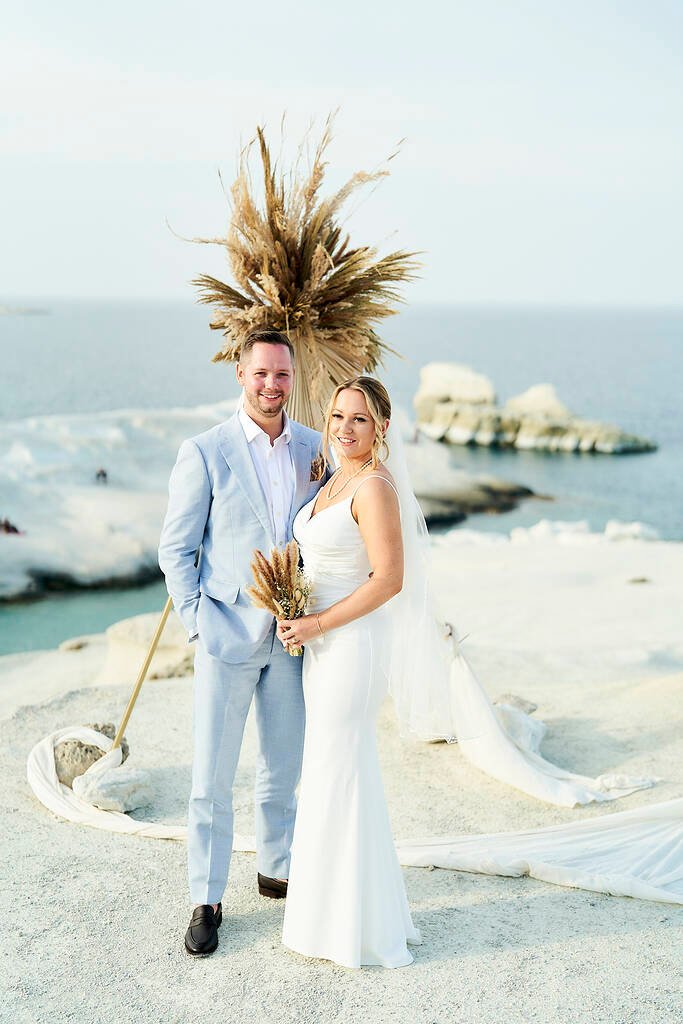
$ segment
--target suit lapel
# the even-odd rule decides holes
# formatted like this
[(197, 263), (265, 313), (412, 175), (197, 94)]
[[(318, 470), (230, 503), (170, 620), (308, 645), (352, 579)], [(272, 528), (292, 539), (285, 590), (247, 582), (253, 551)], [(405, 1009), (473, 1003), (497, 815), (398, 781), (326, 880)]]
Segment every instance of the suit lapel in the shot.
[(292, 436), (291, 440), (292, 450), (292, 456), (295, 472), (295, 486), (290, 515), (290, 523), (296, 513), (307, 500), (310, 484), (311, 464), (311, 454), (309, 444), (301, 438), (295, 421), (290, 421)]
[[(312, 460), (319, 453), (313, 452), (310, 442), (301, 436), (298, 423), (294, 420), (290, 420), (292, 431), (292, 457), (296, 474), (296, 482), (290, 517), (290, 524), (299, 510), (311, 498), (311, 488), (315, 482), (310, 477), (310, 468)], [(320, 480), (316, 481), (318, 486), (325, 483), (325, 476)]]
[(220, 433), (219, 449), (242, 489), (254, 512), (273, 544), (275, 543), (269, 510), (251, 456), (248, 443), (236, 413), (232, 418), (225, 423)]

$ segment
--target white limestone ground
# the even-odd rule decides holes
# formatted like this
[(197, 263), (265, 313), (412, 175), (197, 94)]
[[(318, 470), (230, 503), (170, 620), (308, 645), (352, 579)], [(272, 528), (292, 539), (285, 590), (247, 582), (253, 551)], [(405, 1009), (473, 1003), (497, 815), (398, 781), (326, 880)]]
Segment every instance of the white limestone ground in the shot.
[[(370, 968), (354, 972), (287, 952), (279, 945), (283, 905), (257, 896), (254, 855), (235, 853), (217, 954), (196, 962), (183, 953), (182, 938), (188, 919), (184, 845), (102, 833), (56, 820), (35, 800), (24, 779), (25, 758), (32, 744), (57, 727), (119, 718), (134, 678), (93, 686), (107, 659), (102, 637), (80, 649), (0, 658), (0, 765), (4, 776), (1, 893), (5, 931), (1, 977), (3, 1019), (19, 1022), (216, 1022), (409, 1022), (413, 1024), (675, 1024), (682, 1011), (678, 978), (683, 921), (682, 908), (550, 886), (542, 882), (436, 870), (406, 869), (404, 875), (415, 921), (425, 937), (411, 967), (394, 971)], [(514, 540), (455, 532), (434, 546), (434, 577), (445, 611), (469, 637), (464, 649), (491, 696), (510, 690), (536, 701), (550, 731), (544, 750), (553, 761), (592, 775), (609, 770), (663, 776), (661, 784), (611, 804), (572, 809), (547, 806), (479, 774), (460, 756), (456, 745), (403, 745), (387, 705), (380, 720), (380, 749), (395, 837), (518, 829), (574, 820), (683, 796), (683, 746), (680, 725), (683, 685), (683, 638), (680, 631), (683, 545), (569, 537), (541, 530)], [(183, 821), (190, 778), (191, 680), (176, 678), (146, 683), (128, 730), (132, 765), (148, 769), (156, 792), (154, 817)], [(251, 794), (256, 734), (250, 720), (237, 779), (235, 802), (237, 831), (253, 832)]]

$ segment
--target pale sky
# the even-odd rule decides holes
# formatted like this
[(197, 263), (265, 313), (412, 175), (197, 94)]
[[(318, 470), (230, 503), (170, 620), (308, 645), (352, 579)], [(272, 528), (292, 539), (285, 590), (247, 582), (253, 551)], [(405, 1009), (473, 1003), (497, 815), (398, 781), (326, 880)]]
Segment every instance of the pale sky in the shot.
[(425, 250), (423, 278), (405, 291), (410, 302), (478, 303), (683, 304), (680, 248), (683, 235), (683, 4), (678, 0), (482, 0), (444, 2), (389, 0), (304, 3), (125, 0), (107, 6), (81, 0), (28, 0), (5, 9), (0, 47), (0, 120), (2, 256), (0, 302), (27, 297), (157, 297), (188, 300), (188, 280), (201, 271), (226, 276), (222, 251), (180, 242), (166, 226), (187, 237), (224, 234), (228, 212), (216, 171), (232, 181), (240, 145), (264, 122), (277, 150), (282, 113), (287, 111), (287, 138), (295, 144), (308, 122), (338, 108), (328, 187), (338, 185), (355, 170), (376, 168), (405, 137), (388, 179), (354, 211), (347, 224), (355, 243)]

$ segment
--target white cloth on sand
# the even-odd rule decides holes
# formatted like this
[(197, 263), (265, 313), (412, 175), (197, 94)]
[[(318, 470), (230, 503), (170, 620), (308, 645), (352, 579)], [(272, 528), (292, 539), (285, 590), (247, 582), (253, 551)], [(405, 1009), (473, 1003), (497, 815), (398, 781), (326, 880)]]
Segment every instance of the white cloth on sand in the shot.
[[(186, 840), (186, 825), (175, 825), (137, 820), (118, 810), (99, 808), (59, 781), (55, 767), (54, 748), (64, 740), (78, 740), (107, 751), (85, 774), (75, 780), (76, 789), (89, 794), (89, 798), (97, 798), (95, 787), (90, 783), (105, 773), (109, 775), (123, 774), (124, 782), (118, 787), (120, 800), (128, 782), (134, 791), (138, 784), (137, 771), (121, 766), (122, 753), (120, 747), (112, 750), (113, 739), (88, 727), (76, 726), (55, 731), (37, 743), (30, 752), (27, 763), (27, 779), (35, 795), (50, 811), (64, 819), (104, 830), (160, 839)], [(251, 852), (254, 848), (253, 839), (235, 835), (233, 846), (235, 850)]]
[[(428, 866), (507, 876), (525, 875), (554, 884), (683, 905), (683, 797), (631, 810), (534, 830), (427, 838), (396, 842), (399, 861), (403, 866), (422, 867)], [(54, 746), (65, 739), (77, 739), (104, 747), (111, 747), (111, 739), (86, 727), (59, 729), (36, 744), (28, 757), (27, 778), (35, 795), (42, 804), (59, 817), (83, 825), (150, 838), (185, 840), (186, 826), (136, 820), (125, 813), (94, 808), (58, 781), (54, 761)], [(240, 852), (255, 852), (255, 842), (252, 836), (235, 835), (233, 849)]]
[[(683, 905), (683, 798), (626, 811), (530, 831), (443, 837), (396, 842), (400, 864), (404, 866), (430, 866), (508, 876), (527, 875), (550, 883)], [(58, 781), (54, 760), (54, 747), (63, 740), (76, 739), (109, 749), (113, 740), (87, 727), (61, 728), (38, 742), (28, 755), (27, 778), (36, 798), (55, 815), (78, 824), (150, 838), (185, 840), (186, 827), (138, 820), (118, 811), (105, 811), (91, 805)], [(255, 838), (235, 834), (233, 848), (240, 852), (255, 852)], [(112, 767), (121, 756), (119, 748), (112, 752)]]
[(650, 900), (683, 904), (683, 797), (640, 808), (534, 830), (479, 835), (426, 838), (397, 843), (399, 859), (403, 866), (425, 867), (429, 866), (508, 876), (526, 875), (555, 884)]

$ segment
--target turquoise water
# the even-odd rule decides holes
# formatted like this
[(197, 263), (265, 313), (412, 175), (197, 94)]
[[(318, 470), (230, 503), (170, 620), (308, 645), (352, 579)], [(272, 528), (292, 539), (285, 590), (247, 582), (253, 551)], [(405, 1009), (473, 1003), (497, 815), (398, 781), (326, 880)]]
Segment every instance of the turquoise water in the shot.
[[(500, 402), (538, 382), (554, 383), (561, 400), (581, 416), (614, 422), (628, 431), (654, 439), (661, 446), (656, 453), (621, 457), (563, 453), (553, 454), (470, 448), (454, 448), (453, 461), (472, 472), (486, 472), (525, 484), (555, 499), (551, 502), (529, 502), (505, 516), (473, 516), (465, 525), (484, 530), (509, 530), (512, 526), (533, 524), (540, 518), (587, 519), (593, 529), (603, 529), (608, 519), (641, 520), (656, 528), (664, 539), (683, 539), (683, 310), (648, 310), (413, 306), (382, 326), (383, 338), (405, 358), (390, 357), (381, 373), (395, 402), (409, 409), (417, 386), (420, 366), (434, 360), (462, 362), (492, 377)], [(207, 329), (208, 311), (191, 303), (72, 302), (52, 303), (37, 298), (35, 304), (51, 309), (45, 316), (0, 316), (0, 357), (3, 369), (0, 390), (0, 420), (52, 413), (87, 413), (105, 409), (186, 406), (237, 395), (233, 367), (209, 362), (222, 338)], [(35, 603), (0, 608), (0, 652), (49, 647), (72, 635), (98, 631), (122, 617), (163, 607), (164, 595), (161, 584), (143, 588), (54, 596)], [(12, 498), (0, 493), (0, 518)]]
[(96, 590), (68, 593), (30, 602), (23, 602), (0, 606), (0, 654), (54, 648), (65, 639), (81, 635), (101, 632), (116, 621), (145, 612), (162, 611), (167, 597), (163, 580), (143, 587), (108, 590)]

